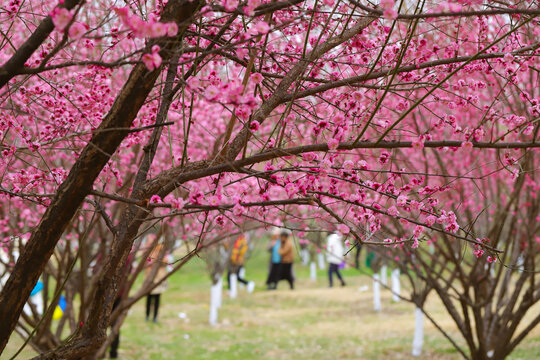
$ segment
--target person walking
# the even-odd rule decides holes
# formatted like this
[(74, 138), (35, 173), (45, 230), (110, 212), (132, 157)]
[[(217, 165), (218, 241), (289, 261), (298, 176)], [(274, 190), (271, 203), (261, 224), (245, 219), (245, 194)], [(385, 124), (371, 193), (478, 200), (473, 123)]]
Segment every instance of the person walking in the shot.
[(277, 282), (279, 281), (280, 272), (281, 256), (279, 255), (279, 251), (281, 243), (279, 236), (280, 232), (279, 228), (275, 227), (272, 232), (270, 243), (268, 249), (270, 253), (270, 259), (269, 272), (266, 283), (268, 290), (275, 290), (277, 286)]
[(289, 235), (289, 232), (284, 230), (280, 235), (280, 246), (278, 252), (281, 258), (280, 271), (280, 276), (278, 281), (282, 279), (287, 280), (290, 286), (290, 290), (294, 289), (293, 265), (294, 259), (294, 250), (293, 246), (292, 241)]
[(342, 238), (338, 233), (331, 233), (327, 238), (327, 249), (326, 257), (329, 264), (328, 276), (329, 280), (329, 287), (333, 287), (333, 274), (335, 273), (341, 282), (342, 287), (346, 285), (340, 272), (339, 273), (339, 268), (340, 264), (344, 262), (344, 250)]
[(241, 277), (240, 272), (244, 265), (245, 261), (245, 254), (248, 249), (247, 237), (242, 233), (235, 241), (232, 249), (229, 264), (227, 278), (229, 291), (231, 288), (231, 284), (230, 282), (231, 274), (235, 274), (239, 282), (246, 285), (246, 289), (249, 294), (254, 291), (255, 283), (251, 281), (248, 281)]
[[(151, 314), (152, 303), (153, 305), (153, 322), (156, 323), (158, 315), (161, 294), (167, 290), (168, 286), (167, 280), (164, 280), (157, 286), (150, 291), (146, 298), (146, 321), (148, 321)], [(167, 276), (167, 263), (162, 259), (158, 265), (154, 265), (158, 259), (163, 247), (163, 244), (157, 244), (149, 256), (149, 265), (146, 270), (146, 275), (147, 277), (151, 276), (153, 267), (158, 266), (157, 272), (151, 282), (155, 283), (160, 281)]]
[[(131, 272), (132, 269), (133, 255), (130, 253), (127, 258), (125, 266), (125, 270), (119, 283), (119, 287), (116, 298), (113, 304), (112, 308), (111, 313), (119, 306), (123, 299), (127, 297), (129, 290), (126, 285), (127, 283), (127, 278)], [(109, 356), (112, 360), (118, 358), (118, 350), (120, 342), (120, 329), (118, 329), (110, 346), (109, 352)], [(111, 323), (111, 329), (113, 332), (116, 325), (116, 320)]]

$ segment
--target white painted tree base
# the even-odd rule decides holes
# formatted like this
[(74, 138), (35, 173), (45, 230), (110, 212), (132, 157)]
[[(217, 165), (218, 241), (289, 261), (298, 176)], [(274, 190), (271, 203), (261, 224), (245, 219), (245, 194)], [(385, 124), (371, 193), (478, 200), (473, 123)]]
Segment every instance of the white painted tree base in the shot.
[(393, 301), (398, 302), (400, 301), (400, 280), (399, 276), (400, 274), (400, 270), (398, 269), (394, 269), (391, 276), (392, 284)]
[(43, 300), (43, 294), (40, 292), (29, 298), (29, 299), (27, 304), (25, 304), (23, 310), (27, 315), (32, 316), (34, 316), (32, 312), (31, 307), (28, 303), (32, 303), (35, 306), (37, 313), (41, 315), (43, 312), (43, 305), (44, 307)]
[(317, 274), (316, 265), (314, 261), (313, 260), (310, 264), (310, 278), (312, 281), (316, 281), (317, 279)]
[(374, 274), (373, 277), (373, 282), (374, 310), (378, 312), (381, 311), (381, 304), (380, 285), (380, 281), (379, 283), (380, 278), (379, 274)]
[(217, 297), (218, 295), (217, 302), (217, 306), (219, 309), (222, 305), (223, 291), (223, 278), (224, 277), (220, 276), (218, 281), (216, 285), (218, 289), (217, 292)]
[(424, 335), (424, 314), (420, 308), (416, 307), (415, 310), (415, 328), (413, 341), (412, 346), (412, 355), (416, 357), (421, 355), (422, 351)]
[(388, 285), (387, 278), (387, 266), (385, 265), (383, 265), (380, 270), (381, 282), (381, 283), (383, 286), (387, 286)]
[(221, 295), (222, 285), (219, 280), (218, 283), (215, 284), (211, 286), (210, 297), (210, 303), (209, 324), (212, 325), (217, 325), (218, 321), (218, 309), (220, 305), (221, 299)]
[(5, 284), (9, 278), (9, 274), (7, 274), (3, 276), (0, 279), (0, 289), (4, 287)]
[(308, 265), (310, 259), (309, 255), (309, 251), (306, 249), (302, 249), (300, 252), (301, 257), (303, 265)]
[(230, 277), (230, 287), (229, 294), (231, 299), (235, 299), (237, 297), (238, 291), (238, 284), (237, 275), (235, 274), (231, 274)]
[(517, 260), (516, 264), (518, 268), (518, 271), (520, 274), (523, 273), (524, 269), (524, 262), (525, 262), (523, 254), (520, 254)]
[(319, 269), (322, 270), (326, 269), (326, 265), (325, 261), (324, 256), (322, 253), (318, 253), (317, 255), (318, 265)]
[(8, 255), (4, 250), (0, 249), (0, 274), (4, 274), (0, 279), (0, 289), (2, 289), (9, 278), (10, 274), (6, 271), (7, 269), (4, 265), (4, 264), (8, 264), (10, 261), (10, 259)]

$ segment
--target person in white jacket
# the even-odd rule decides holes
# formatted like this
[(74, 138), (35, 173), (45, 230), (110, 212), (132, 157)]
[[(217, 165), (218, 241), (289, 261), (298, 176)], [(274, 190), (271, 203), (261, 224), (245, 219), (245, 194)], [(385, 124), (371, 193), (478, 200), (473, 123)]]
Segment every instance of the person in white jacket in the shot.
[(333, 285), (333, 273), (335, 272), (340, 281), (342, 286), (346, 285), (344, 281), (342, 276), (339, 271), (339, 266), (344, 260), (344, 248), (341, 234), (333, 233), (328, 236), (327, 241), (327, 249), (326, 257), (329, 264), (328, 276), (329, 278), (329, 286), (332, 287)]

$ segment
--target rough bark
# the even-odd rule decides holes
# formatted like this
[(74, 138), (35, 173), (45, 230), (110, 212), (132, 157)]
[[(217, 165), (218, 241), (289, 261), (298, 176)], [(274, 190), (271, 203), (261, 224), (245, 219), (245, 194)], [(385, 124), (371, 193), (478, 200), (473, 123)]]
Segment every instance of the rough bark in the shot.
[[(50, 16), (48, 16), (43, 19), (39, 25), (29, 38), (20, 47), (10, 59), (5, 64), (0, 67), (0, 89), (4, 86), (24, 68), (24, 64), (47, 38), (54, 29), (54, 25)], [(81, 0), (66, 0), (63, 6), (67, 9), (72, 9), (76, 6), (81, 3)]]

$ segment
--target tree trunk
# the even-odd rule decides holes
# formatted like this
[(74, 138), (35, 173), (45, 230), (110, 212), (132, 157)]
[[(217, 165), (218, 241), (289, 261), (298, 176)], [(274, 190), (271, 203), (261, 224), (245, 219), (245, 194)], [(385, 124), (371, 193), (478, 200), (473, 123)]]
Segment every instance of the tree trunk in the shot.
[(220, 276), (218, 281), (217, 284), (219, 291), (217, 292), (218, 296), (217, 301), (217, 306), (219, 309), (222, 305), (223, 299), (223, 280), (222, 276)]
[(392, 282), (392, 292), (393, 296), (392, 300), (396, 302), (400, 302), (400, 270), (395, 268), (392, 272), (391, 278)]
[(412, 344), (412, 355), (416, 357), (421, 355), (422, 351), (424, 335), (424, 314), (420, 308), (416, 307), (415, 310), (415, 327), (414, 336)]
[(382, 265), (380, 272), (381, 279), (381, 283), (383, 286), (387, 286), (387, 265)]
[(210, 298), (210, 302), (209, 325), (217, 325), (218, 321), (218, 309), (221, 305), (222, 293), (222, 281), (221, 278), (216, 284), (211, 285)]
[(231, 299), (235, 299), (237, 297), (238, 291), (238, 284), (237, 275), (233, 273), (230, 274), (229, 282), (230, 286), (229, 293)]
[(318, 261), (318, 266), (320, 270), (324, 270), (326, 267), (325, 261), (324, 259), (324, 255), (322, 253), (318, 253), (317, 257)]
[[(43, 43), (54, 29), (54, 25), (51, 16), (46, 16), (41, 22), (29, 38), (19, 48), (9, 60), (0, 67), (0, 88), (6, 85), (10, 80), (16, 76), (18, 72), (24, 68), (26, 62)], [(67, 0), (60, 6), (69, 10), (81, 3), (81, 0)]]
[(380, 278), (379, 274), (374, 274), (373, 277), (373, 285), (374, 305), (374, 310), (378, 312), (381, 311), (381, 305), (380, 284)]
[(301, 256), (303, 265), (308, 265), (310, 259), (309, 255), (309, 251), (306, 249), (302, 249), (301, 252)]
[[(121, 129), (129, 129), (138, 111), (144, 102), (159, 74), (158, 70), (149, 73), (144, 65), (139, 64), (135, 67), (108, 114), (83, 151), (64, 182), (60, 186), (54, 198), (42, 218), (39, 225), (32, 234), (13, 269), (12, 273), (0, 295), (0, 317), (3, 321), (0, 331), (0, 352), (3, 350), (17, 322), (21, 312), (31, 292), (49, 259), (57, 242), (80, 205), (93, 188), (93, 183), (103, 168), (122, 141), (129, 132)], [(114, 127), (115, 131), (105, 131)]]
[(310, 264), (310, 278), (312, 281), (316, 281), (317, 280), (316, 265), (316, 264), (313, 260)]

